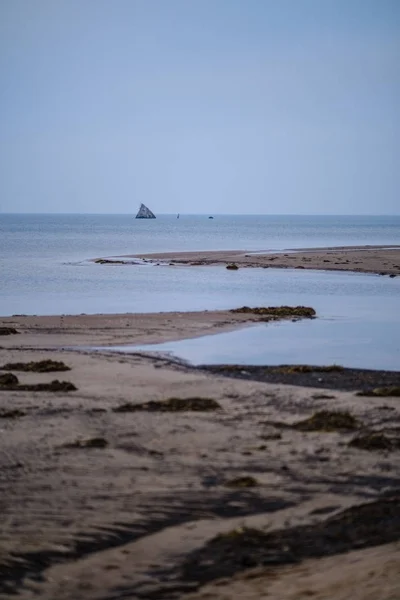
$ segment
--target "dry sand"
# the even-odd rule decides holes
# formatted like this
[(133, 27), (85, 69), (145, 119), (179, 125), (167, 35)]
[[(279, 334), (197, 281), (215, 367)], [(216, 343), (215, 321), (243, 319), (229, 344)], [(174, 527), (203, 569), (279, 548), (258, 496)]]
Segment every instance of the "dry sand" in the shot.
[(251, 252), (242, 250), (222, 251), (191, 252), (147, 254), (142, 254), (135, 257), (153, 262), (172, 265), (184, 264), (193, 266), (208, 265), (224, 265), (235, 263), (238, 267), (285, 268), (349, 271), (382, 274), (380, 275), (400, 275), (400, 246), (393, 246), (389, 248), (385, 246), (364, 246), (361, 247), (319, 248), (273, 253)]
[[(326, 392), (310, 388), (228, 378), (151, 357), (65, 349), (77, 346), (154, 342), (215, 332), (246, 324), (250, 316), (223, 312), (128, 315), (0, 318), (0, 327), (14, 327), (21, 333), (0, 337), (0, 363), (48, 359), (63, 360), (72, 370), (58, 373), (28, 373), (12, 370), (23, 385), (60, 379), (72, 382), (78, 391), (64, 392), (0, 391), (0, 512), (0, 598), (59, 600), (181, 598), (191, 593), (193, 598), (294, 600), (298, 598), (393, 600), (400, 597), (398, 536), (400, 513), (391, 528), (391, 536), (372, 538), (367, 530), (346, 547), (350, 554), (329, 556), (321, 547), (321, 558), (304, 560), (294, 566), (280, 565), (249, 570), (246, 562), (221, 580), (215, 575), (198, 590), (198, 579), (182, 577), (185, 559), (219, 533), (253, 527), (268, 531), (287, 531), (296, 525), (316, 525), (349, 507), (396, 495), (400, 487), (400, 453), (396, 451), (364, 451), (347, 445), (359, 432), (308, 432), (284, 427), (323, 409), (349, 410), (366, 429), (398, 431), (400, 427), (399, 398), (360, 398), (352, 392)], [(221, 408), (208, 412), (184, 412), (114, 411), (125, 404), (194, 396), (215, 399)], [(255, 487), (228, 487), (227, 482), (240, 476), (254, 477)], [(85, 447), (94, 438), (100, 447)]]

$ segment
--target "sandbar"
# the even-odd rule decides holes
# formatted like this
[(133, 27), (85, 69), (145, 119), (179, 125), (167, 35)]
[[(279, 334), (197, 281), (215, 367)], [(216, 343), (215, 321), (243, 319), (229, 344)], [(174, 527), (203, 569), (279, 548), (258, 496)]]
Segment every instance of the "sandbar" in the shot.
[[(394, 245), (392, 246), (352, 246), (332, 248), (314, 248), (298, 250), (290, 250), (277, 252), (236, 250), (222, 251), (202, 251), (141, 254), (130, 257), (170, 266), (186, 265), (191, 266), (211, 266), (235, 264), (240, 268), (250, 267), (269, 268), (283, 268), (348, 271), (394, 276), (400, 275), (400, 246)], [(121, 257), (122, 260), (128, 257)]]

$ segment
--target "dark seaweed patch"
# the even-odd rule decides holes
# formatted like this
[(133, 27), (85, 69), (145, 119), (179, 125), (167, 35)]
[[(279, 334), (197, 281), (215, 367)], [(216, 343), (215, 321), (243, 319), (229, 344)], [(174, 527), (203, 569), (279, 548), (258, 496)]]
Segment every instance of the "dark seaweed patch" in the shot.
[(113, 409), (114, 412), (136, 412), (140, 411), (157, 412), (165, 412), (212, 411), (222, 408), (214, 399), (208, 398), (194, 397), (183, 399), (185, 398), (175, 398), (173, 397), (163, 401), (151, 401), (137, 404), (129, 403), (124, 404)]
[(236, 309), (231, 309), (230, 312), (235, 313), (251, 314), (260, 315), (266, 315), (278, 317), (294, 317), (292, 316), (306, 317), (310, 318), (316, 316), (316, 311), (310, 307), (298, 306), (294, 307), (286, 306), (257, 307), (252, 308), (250, 307), (244, 306)]
[(382, 387), (374, 388), (373, 390), (369, 390), (361, 391), (356, 394), (357, 396), (380, 397), (400, 397), (400, 386), (389, 386), (387, 387)]
[(25, 363), (8, 363), (1, 367), (0, 368), (2, 370), (14, 370), (28, 372), (37, 372), (42, 373), (46, 372), (67, 371), (71, 369), (61, 361), (56, 361), (49, 359), (47, 360), (37, 361), (33, 361)]
[(400, 450), (400, 438), (386, 435), (381, 432), (370, 432), (359, 435), (349, 442), (350, 447), (371, 451), (391, 451)]
[(19, 333), (15, 328), (11, 327), (0, 327), (0, 335), (4, 336), (9, 335), (17, 334)]
[(56, 392), (60, 391), (62, 392), (75, 391), (77, 388), (71, 382), (54, 380), (49, 383), (27, 384), (20, 384), (18, 379), (13, 373), (6, 373), (0, 376), (0, 390), (17, 391), (51, 391)]
[(330, 556), (349, 551), (397, 541), (400, 537), (400, 499), (395, 497), (353, 507), (343, 511), (320, 523), (304, 526), (299, 526), (267, 533), (261, 530), (248, 528), (239, 528), (217, 536), (200, 549), (195, 551), (185, 560), (182, 570), (183, 581), (190, 582), (197, 588), (210, 581), (224, 577), (230, 577), (236, 573), (257, 566), (273, 566), (297, 563), (305, 559)]
[(14, 419), (22, 417), (26, 415), (26, 412), (23, 411), (19, 409), (16, 409), (12, 410), (6, 410), (0, 411), (0, 419)]
[(105, 448), (108, 446), (108, 442), (105, 438), (101, 437), (94, 437), (84, 440), (77, 440), (74, 442), (65, 445), (65, 447), (72, 448)]
[(226, 481), (224, 485), (227, 487), (236, 488), (246, 488), (255, 487), (259, 485), (258, 481), (253, 477), (251, 476), (240, 476), (242, 477), (237, 477), (228, 481)]
[(361, 425), (356, 418), (347, 411), (329, 411), (323, 410), (315, 413), (309, 418), (294, 424), (293, 427), (301, 431), (320, 431), (324, 432), (345, 431), (350, 431), (358, 429)]

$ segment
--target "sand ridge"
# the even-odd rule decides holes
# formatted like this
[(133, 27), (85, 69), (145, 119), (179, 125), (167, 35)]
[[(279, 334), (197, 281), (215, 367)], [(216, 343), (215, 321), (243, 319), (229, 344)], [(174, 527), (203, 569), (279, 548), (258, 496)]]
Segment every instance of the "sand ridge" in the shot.
[(176, 252), (164, 253), (140, 254), (135, 257), (155, 263), (167, 264), (173, 266), (183, 265), (196, 266), (226, 265), (234, 263), (240, 268), (249, 267), (272, 268), (285, 268), (346, 271), (396, 276), (400, 274), (400, 246), (375, 246), (328, 248), (319, 248), (273, 252), (251, 252), (242, 250), (220, 251)]

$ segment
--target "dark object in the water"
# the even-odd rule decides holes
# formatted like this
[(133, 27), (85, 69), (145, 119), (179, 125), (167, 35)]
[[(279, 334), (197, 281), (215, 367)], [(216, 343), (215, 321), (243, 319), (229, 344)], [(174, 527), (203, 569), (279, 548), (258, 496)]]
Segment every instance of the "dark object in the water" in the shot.
[(349, 442), (348, 446), (364, 450), (375, 451), (384, 450), (389, 451), (400, 450), (400, 438), (388, 436), (381, 432), (371, 432), (359, 435)]
[(400, 397), (400, 386), (390, 386), (386, 387), (373, 388), (373, 390), (369, 390), (361, 391), (356, 394), (357, 396), (378, 397)]
[(256, 487), (258, 484), (258, 482), (254, 477), (250, 476), (241, 476), (243, 477), (238, 477), (228, 481), (223, 484), (227, 487), (236, 488), (245, 488)]
[(141, 411), (156, 412), (172, 412), (201, 411), (213, 411), (221, 408), (218, 402), (210, 398), (193, 397), (191, 398), (172, 398), (162, 401), (151, 401), (139, 404), (127, 403), (113, 409), (114, 412), (137, 412)]
[(33, 361), (26, 363), (8, 363), (1, 367), (0, 368), (2, 370), (14, 370), (28, 372), (37, 372), (42, 373), (46, 372), (67, 371), (71, 369), (61, 361), (56, 361), (49, 359), (47, 360), (37, 361)]
[(226, 269), (231, 270), (238, 270), (239, 268), (236, 264), (232, 263), (233, 264), (228, 264), (226, 267)]
[(257, 307), (252, 308), (245, 306), (240, 308), (235, 309), (231, 309), (230, 312), (234, 313), (238, 313), (275, 316), (278, 317), (290, 317), (295, 316), (308, 317), (310, 318), (316, 316), (316, 311), (310, 307), (298, 306), (294, 307), (286, 306)]
[(17, 334), (19, 333), (15, 328), (11, 327), (0, 327), (0, 335), (4, 335), (2, 336), (9, 335)]
[(292, 427), (301, 431), (320, 431), (324, 432), (349, 431), (359, 429), (361, 425), (356, 418), (346, 411), (329, 411), (323, 410), (315, 413), (309, 418), (296, 423)]
[(152, 211), (146, 206), (142, 203), (141, 204), (139, 210), (136, 216), (136, 219), (155, 219), (156, 217)]

